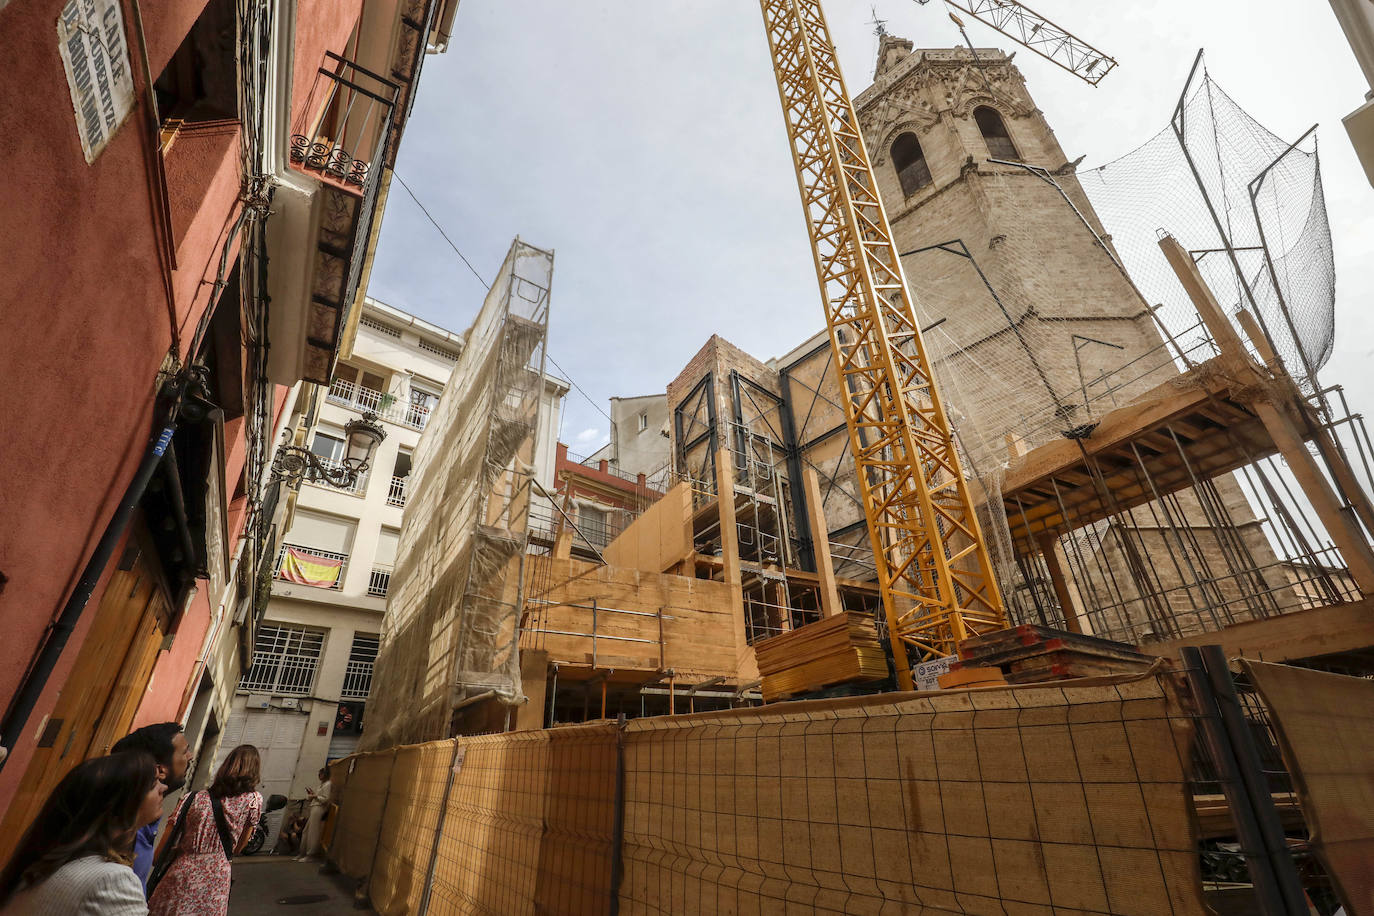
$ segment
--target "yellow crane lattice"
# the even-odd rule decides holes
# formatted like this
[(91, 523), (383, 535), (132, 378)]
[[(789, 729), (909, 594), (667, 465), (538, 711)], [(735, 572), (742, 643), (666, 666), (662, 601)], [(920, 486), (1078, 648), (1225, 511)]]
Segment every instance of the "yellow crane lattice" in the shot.
[(960, 639), (1006, 626), (1002, 602), (951, 431), (914, 314), (912, 301), (865, 147), (819, 0), (760, 0), (809, 233), (845, 410), (850, 446), (855, 459), (900, 688), (912, 688), (908, 649), (923, 659), (951, 655)]

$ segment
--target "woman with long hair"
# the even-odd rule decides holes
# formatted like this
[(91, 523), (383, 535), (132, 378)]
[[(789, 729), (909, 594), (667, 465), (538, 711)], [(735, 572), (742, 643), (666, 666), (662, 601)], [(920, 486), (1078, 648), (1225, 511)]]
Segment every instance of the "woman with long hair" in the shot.
[(263, 798), (256, 789), (260, 778), (260, 754), (253, 745), (240, 745), (232, 750), (218, 770), (209, 789), (184, 796), (168, 823), (167, 836), (154, 864), (153, 877), (161, 876), (151, 894), (148, 911), (155, 916), (224, 916), (228, 909), (232, 858), (247, 843), (263, 809)]
[(156, 763), (150, 754), (135, 751), (87, 760), (71, 770), (55, 788), (24, 835), (8, 865), (0, 874), (0, 911), (17, 916), (60, 913), (87, 916), (140, 916), (147, 913), (141, 882), (131, 867), (135, 831), (159, 818), (165, 787), (157, 776)]

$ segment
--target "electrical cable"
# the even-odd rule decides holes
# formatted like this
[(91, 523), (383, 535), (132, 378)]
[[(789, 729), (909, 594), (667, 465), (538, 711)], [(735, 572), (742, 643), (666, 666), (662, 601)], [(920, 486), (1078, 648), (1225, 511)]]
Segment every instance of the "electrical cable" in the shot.
[[(463, 254), (437, 221), (397, 172), (393, 171), (393, 176), (416, 204), (456, 254), (485, 288), (490, 290), (490, 284), (484, 280), (472, 264)], [(610, 422), (614, 423), (613, 418), (594, 400), (590, 396), (552, 356), (546, 353), (547, 358), (570, 384), (599, 412)]]
[(485, 288), (490, 289), (490, 283), (484, 280), (478, 271), (457, 247), (444, 230), (399, 174), (393, 170), (392, 175), (399, 182), (403, 188), (462, 261)]

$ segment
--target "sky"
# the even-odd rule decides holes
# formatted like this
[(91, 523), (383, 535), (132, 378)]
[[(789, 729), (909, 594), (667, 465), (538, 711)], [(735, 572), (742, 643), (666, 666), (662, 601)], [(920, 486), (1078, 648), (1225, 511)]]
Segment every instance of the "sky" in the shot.
[[(491, 280), (514, 236), (556, 252), (550, 315), (550, 371), (577, 384), (566, 400), (561, 438), (575, 453), (589, 454), (608, 439), (607, 399), (660, 392), (714, 332), (762, 359), (782, 354), (823, 327), (818, 289), (758, 4), (752, 0), (461, 0), (448, 53), (429, 56), (395, 171), (485, 280)], [(1144, 0), (1131, 4), (1083, 0), (1036, 0), (1037, 11), (1115, 57), (1120, 65), (1095, 88), (1023, 49), (1015, 60), (1070, 160), (1084, 154), (1083, 170), (1129, 153), (1166, 125), (1198, 48), (1205, 47), (1210, 74), (1243, 108), (1280, 136), (1294, 139), (1316, 122), (1337, 270), (1337, 350), (1321, 374), (1324, 384), (1345, 384), (1355, 413), (1374, 410), (1374, 318), (1366, 304), (1374, 290), (1374, 194), (1339, 120), (1362, 103), (1367, 85), (1327, 3), (1268, 0)], [(393, 182), (369, 290), (372, 296), (458, 332), (467, 327), (481, 305), (485, 289), (399, 184)], [(877, 46), (873, 17), (920, 48), (963, 44), (939, 0), (827, 0), (825, 8), (851, 95), (870, 84)], [(1017, 51), (1013, 42), (964, 15), (974, 44)]]

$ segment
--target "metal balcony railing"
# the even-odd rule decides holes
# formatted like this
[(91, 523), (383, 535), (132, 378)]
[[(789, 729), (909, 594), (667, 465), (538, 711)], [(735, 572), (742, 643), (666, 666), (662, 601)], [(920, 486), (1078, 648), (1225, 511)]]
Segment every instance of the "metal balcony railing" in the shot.
[(419, 431), (423, 430), (430, 414), (430, 407), (412, 404), (402, 405), (396, 403), (394, 396), (341, 379), (335, 379), (330, 386), (327, 397), (328, 401), (362, 412), (374, 412), (383, 420)]
[(407, 499), (407, 492), (406, 490), (407, 478), (392, 476), (390, 484), (387, 499), (387, 504), (398, 507), (404, 507)]
[(290, 138), (290, 160), (297, 166), (366, 198), (375, 189), (392, 126), (394, 108), (399, 89), (396, 84), (332, 52), (326, 52), (325, 66), (319, 68), (304, 109), (313, 122), (300, 125)]
[(388, 593), (390, 579), (393, 571), (391, 567), (375, 567), (371, 570), (367, 594), (377, 597), (385, 597)]
[[(283, 543), (279, 551), (274, 569), (275, 578), (333, 590), (341, 589), (348, 565), (348, 554), (324, 550), (297, 544)], [(295, 579), (288, 579), (284, 572), (288, 550), (296, 550), (298, 557), (308, 563), (313, 559), (328, 561), (339, 561), (337, 574), (331, 581), (326, 577), (313, 582), (301, 582)]]

